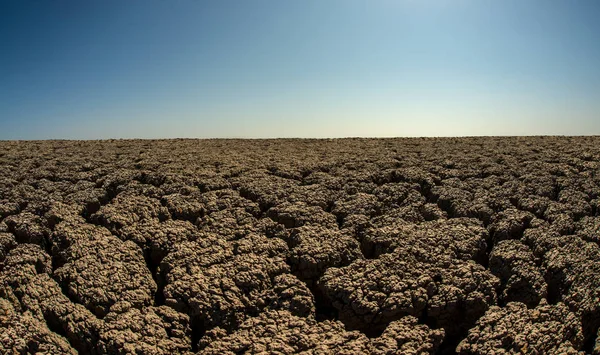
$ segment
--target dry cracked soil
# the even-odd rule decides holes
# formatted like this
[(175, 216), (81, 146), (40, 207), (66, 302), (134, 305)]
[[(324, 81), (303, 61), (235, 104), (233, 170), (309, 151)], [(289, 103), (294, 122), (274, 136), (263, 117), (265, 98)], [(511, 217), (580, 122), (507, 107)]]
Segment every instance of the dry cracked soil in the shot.
[(443, 354), (600, 354), (600, 137), (527, 137), (519, 138), (459, 138), (280, 140), (147, 140), (0, 142), (0, 354), (15, 354)]

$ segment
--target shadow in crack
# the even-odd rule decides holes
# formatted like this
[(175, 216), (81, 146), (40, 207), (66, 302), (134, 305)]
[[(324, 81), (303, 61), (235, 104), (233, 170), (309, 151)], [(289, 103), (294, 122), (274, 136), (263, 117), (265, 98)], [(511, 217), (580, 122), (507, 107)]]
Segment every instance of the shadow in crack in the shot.
[(193, 352), (199, 351), (199, 342), (206, 332), (206, 330), (203, 320), (198, 317), (193, 317), (190, 324), (191, 330), (191, 348)]

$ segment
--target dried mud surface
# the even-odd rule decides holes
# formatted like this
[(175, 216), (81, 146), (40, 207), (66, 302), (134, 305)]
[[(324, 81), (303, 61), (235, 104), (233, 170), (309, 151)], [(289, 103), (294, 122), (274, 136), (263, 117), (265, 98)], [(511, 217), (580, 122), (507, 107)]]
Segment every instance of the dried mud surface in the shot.
[(600, 354), (600, 137), (528, 137), (518, 138), (360, 139), (321, 140), (148, 140), (0, 142), (0, 354), (225, 354), (260, 353), (289, 354)]

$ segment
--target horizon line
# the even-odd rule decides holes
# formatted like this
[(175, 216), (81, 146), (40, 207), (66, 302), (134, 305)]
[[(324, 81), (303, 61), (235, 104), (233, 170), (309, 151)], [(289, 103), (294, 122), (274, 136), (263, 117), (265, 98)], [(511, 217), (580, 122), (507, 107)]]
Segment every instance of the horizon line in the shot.
[(600, 134), (565, 135), (559, 134), (540, 134), (538, 135), (474, 135), (452, 136), (355, 136), (333, 137), (233, 137), (174, 137), (152, 138), (104, 138), (82, 139), (56, 138), (34, 139), (0, 139), (0, 142), (93, 142), (116, 141), (136, 141), (143, 140), (147, 141), (156, 140), (164, 141), (171, 140), (203, 140), (207, 141), (212, 140), (291, 140), (340, 140), (363, 139), (375, 139), (379, 140), (394, 139), (445, 139), (468, 138), (584, 138), (589, 138), (600, 137)]

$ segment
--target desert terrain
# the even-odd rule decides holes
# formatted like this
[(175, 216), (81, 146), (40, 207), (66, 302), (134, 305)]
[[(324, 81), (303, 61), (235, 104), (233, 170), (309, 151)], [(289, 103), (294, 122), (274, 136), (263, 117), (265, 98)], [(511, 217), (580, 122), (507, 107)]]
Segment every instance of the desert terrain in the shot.
[(465, 138), (213, 140), (0, 141), (0, 353), (5, 354), (423, 354), (600, 354), (600, 137)]

